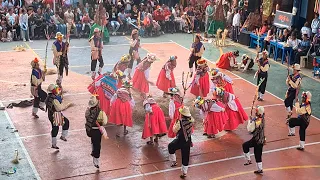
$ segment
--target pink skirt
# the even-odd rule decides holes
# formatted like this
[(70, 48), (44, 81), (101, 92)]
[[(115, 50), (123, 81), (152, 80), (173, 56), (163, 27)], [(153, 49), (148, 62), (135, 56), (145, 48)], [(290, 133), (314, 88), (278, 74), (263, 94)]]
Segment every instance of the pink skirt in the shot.
[(163, 91), (164, 92), (168, 92), (168, 89), (173, 87), (177, 87), (176, 86), (175, 80), (173, 72), (170, 73), (171, 79), (172, 80), (167, 79), (166, 77), (166, 73), (165, 69), (162, 69), (160, 72), (159, 76), (158, 77), (156, 85), (158, 88), (159, 89)]
[(133, 126), (132, 111), (129, 101), (125, 102), (123, 102), (119, 99), (117, 99), (112, 105), (111, 107), (110, 114), (109, 122), (112, 124), (119, 125), (124, 125), (130, 127), (132, 127)]
[(132, 81), (133, 85), (133, 88), (137, 90), (142, 93), (148, 93), (149, 91), (149, 84), (145, 76), (144, 72), (143, 72), (138, 69), (136, 69), (136, 70), (133, 77)]
[(193, 84), (191, 88), (191, 91), (190, 91), (193, 95), (197, 96), (206, 97), (208, 95), (210, 87), (209, 79), (209, 75), (207, 72), (204, 76), (199, 78), (199, 85), (196, 83)]
[(236, 97), (235, 102), (238, 108), (238, 111), (235, 111), (231, 110), (227, 105), (226, 109), (227, 115), (228, 113), (229, 120), (227, 121), (224, 129), (227, 130), (233, 130), (237, 128), (239, 124), (243, 124), (247, 119), (248, 121), (248, 116), (244, 110), (238, 99)]
[(165, 117), (163, 112), (159, 106), (155, 104), (156, 105), (152, 105), (152, 109), (153, 113), (151, 114), (146, 114), (143, 132), (142, 134), (142, 138), (145, 139), (154, 136), (154, 135), (165, 134), (167, 133), (167, 128), (165, 120)]

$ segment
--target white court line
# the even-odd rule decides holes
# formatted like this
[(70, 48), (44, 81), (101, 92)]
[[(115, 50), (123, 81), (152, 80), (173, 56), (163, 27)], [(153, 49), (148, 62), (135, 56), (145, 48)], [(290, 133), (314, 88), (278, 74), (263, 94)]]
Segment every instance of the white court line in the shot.
[[(283, 106), (283, 102), (282, 104), (276, 104), (266, 105), (262, 106), (266, 108), (267, 107)], [(246, 107), (242, 109), (248, 110), (246, 109), (250, 109), (253, 107)]]
[[(157, 174), (173, 171), (179, 170), (182, 168), (180, 167), (175, 167), (177, 168), (173, 168), (156, 171), (146, 173), (136, 174), (138, 175), (127, 176), (119, 178), (113, 179), (114, 180), (122, 180), (135, 178), (147, 176)], [(189, 165), (189, 167), (195, 167), (200, 166), (217, 163), (231, 160), (240, 159), (244, 158), (242, 154), (241, 156), (235, 156), (233, 157), (216, 160), (199, 163)], [(263, 154), (267, 154), (282, 151), (292, 149), (293, 149), (299, 146), (291, 146), (283, 148), (282, 148), (265, 151), (264, 150)], [(312, 142), (314, 143), (310, 143), (304, 144), (307, 146), (315, 145), (320, 144), (320, 142)], [(252, 157), (255, 154), (251, 154)]]
[[(37, 180), (41, 180), (41, 179), (31, 159), (22, 141), (21, 140), (18, 132), (14, 132), (15, 135), (18, 140), (19, 143), (25, 155), (27, 160), (30, 165), (33, 172), (37, 179)], [(11, 119), (6, 110), (4, 110), (4, 113), (6, 117), (9, 122), (11, 127), (15, 129), (15, 127)], [(3, 104), (0, 100), (0, 106), (3, 106)]]
[[(236, 74), (235, 74), (232, 72), (228, 70), (225, 70), (237, 77), (242, 79), (252, 85), (256, 87), (256, 85), (249, 81), (243, 78)], [(275, 95), (268, 91), (265, 92), (267, 92), (276, 98), (282, 101), (284, 101), (284, 100)], [(189, 50), (189, 49), (171, 40), (170, 41), (183, 48)], [(313, 115), (311, 115), (312, 117), (319, 121), (320, 121), (320, 119), (316, 117)], [(215, 64), (215, 63), (205, 58), (203, 59), (205, 59), (210, 62), (210, 63)]]

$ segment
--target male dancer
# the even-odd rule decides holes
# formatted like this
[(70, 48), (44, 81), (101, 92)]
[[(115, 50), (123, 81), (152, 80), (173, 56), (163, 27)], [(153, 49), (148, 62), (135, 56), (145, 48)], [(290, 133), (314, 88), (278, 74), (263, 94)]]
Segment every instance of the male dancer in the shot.
[(268, 76), (268, 72), (270, 65), (268, 61), (268, 53), (267, 51), (263, 51), (262, 54), (262, 58), (259, 59), (257, 63), (258, 63), (258, 68), (259, 68), (257, 72), (258, 75), (257, 84), (259, 84), (262, 78), (263, 79), (264, 77), (264, 80), (259, 87), (258, 93), (258, 101), (263, 101), (263, 97), (265, 93), (267, 82)]
[(100, 30), (97, 28), (95, 28), (94, 31), (94, 35), (89, 39), (89, 43), (91, 48), (91, 76), (92, 80), (94, 80), (96, 76), (96, 69), (97, 61), (99, 61), (99, 67), (98, 74), (100, 75), (102, 71), (102, 69), (104, 65), (102, 54), (103, 45), (102, 40), (100, 33)]
[(195, 69), (197, 69), (197, 62), (200, 58), (201, 59), (203, 52), (204, 54), (205, 48), (202, 42), (200, 41), (201, 37), (198, 35), (197, 34), (194, 40), (194, 44), (193, 42), (192, 46), (190, 50), (191, 52), (189, 59), (189, 62), (190, 74), (191, 72), (190, 77), (194, 76), (193, 75), (193, 64), (195, 64)]

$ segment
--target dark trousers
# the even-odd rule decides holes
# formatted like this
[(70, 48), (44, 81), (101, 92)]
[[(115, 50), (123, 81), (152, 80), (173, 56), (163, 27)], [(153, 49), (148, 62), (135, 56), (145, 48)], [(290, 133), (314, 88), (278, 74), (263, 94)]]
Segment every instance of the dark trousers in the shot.
[(300, 64), (300, 60), (301, 56), (303, 56), (307, 55), (308, 50), (303, 50), (305, 51), (298, 52), (298, 50), (295, 50), (294, 53), (294, 62), (291, 62), (291, 65), (296, 63), (299, 64)]
[(197, 56), (191, 55), (189, 61), (189, 68), (193, 68), (193, 65), (195, 65), (195, 69), (197, 69), (197, 60), (201, 59), (202, 58)]
[(92, 150), (91, 155), (96, 158), (99, 158), (100, 157), (101, 143), (101, 139), (102, 135), (99, 129), (92, 129), (90, 133), (91, 133), (91, 140)]
[(163, 31), (164, 32), (166, 28), (166, 24), (165, 21), (158, 21), (158, 22), (161, 27), (161, 31)]
[(232, 26), (232, 39), (233, 41), (238, 42), (239, 30), (239, 26)]
[(188, 166), (189, 162), (190, 153), (191, 141), (190, 139), (188, 142), (183, 142), (183, 141), (178, 139), (174, 139), (168, 146), (169, 154), (173, 154), (178, 150), (180, 149), (181, 151), (182, 161), (182, 165), (187, 166)]
[(170, 30), (171, 34), (174, 30), (174, 22), (170, 20), (171, 21), (166, 21), (165, 24), (165, 28), (166, 26), (165, 31), (167, 34)]
[(259, 87), (258, 93), (259, 92), (263, 94), (265, 93), (267, 83), (268, 75), (267, 73), (258, 73), (257, 85), (258, 85), (261, 79), (264, 78), (265, 78), (265, 79)]
[(41, 102), (45, 102), (45, 101), (47, 97), (47, 93), (41, 89), (41, 86), (39, 86), (38, 89), (38, 97), (34, 97), (33, 106), (33, 107), (38, 108), (39, 108), (40, 101)]
[(292, 91), (290, 88), (287, 92), (287, 96), (285, 100), (284, 99), (285, 107), (290, 107), (292, 111), (293, 108), (293, 105), (294, 101), (296, 98), (296, 91), (298, 90), (294, 89)]
[(262, 158), (263, 144), (257, 144), (255, 140), (252, 137), (252, 139), (242, 144), (243, 151), (244, 153), (248, 153), (252, 147), (254, 148), (254, 152), (255, 158), (257, 163), (262, 162)]
[(264, 48), (262, 49), (267, 50), (267, 46), (271, 43), (270, 42), (265, 40), (264, 43)]
[[(91, 71), (95, 71), (96, 70), (97, 60), (92, 60), (91, 61)], [(102, 56), (99, 56), (99, 60), (98, 58), (99, 63), (99, 67), (101, 67), (101, 69), (104, 65), (103, 59)], [(90, 58), (92, 59), (92, 57)]]
[(305, 120), (299, 117), (297, 118), (290, 118), (289, 121), (289, 127), (292, 128), (297, 127), (295, 126), (300, 126), (299, 131), (300, 141), (305, 141), (306, 131), (307, 128), (309, 124), (307, 124)]
[[(130, 64), (129, 62), (128, 68), (131, 69), (132, 69), (134, 61), (133, 53), (133, 49), (131, 48), (130, 47), (129, 53), (131, 57)], [(141, 61), (140, 57), (138, 60), (137, 58), (137, 66)]]
[[(51, 135), (51, 137), (56, 137), (59, 131), (59, 126), (55, 126), (53, 125), (53, 121), (50, 121), (52, 126)], [(62, 130), (68, 130), (69, 128), (69, 121), (65, 116), (64, 118), (64, 125), (62, 126)]]

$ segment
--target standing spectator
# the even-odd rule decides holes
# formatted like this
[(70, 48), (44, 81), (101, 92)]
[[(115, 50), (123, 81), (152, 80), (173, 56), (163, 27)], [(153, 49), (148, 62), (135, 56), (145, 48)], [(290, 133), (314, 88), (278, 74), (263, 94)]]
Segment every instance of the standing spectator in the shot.
[(34, 17), (35, 19), (35, 21), (36, 27), (34, 31), (34, 35), (35, 39), (40, 39), (41, 34), (46, 26), (44, 20), (44, 16), (40, 7), (39, 9), (38, 7), (37, 12)]
[(37, 9), (43, 7), (42, 2), (39, 2), (39, 0), (33, 0), (32, 5), (34, 13), (35, 11), (36, 13)]
[(14, 41), (15, 40), (17, 40), (20, 35), (20, 28), (18, 24), (18, 18), (16, 14), (14, 13), (12, 8), (11, 8), (6, 15), (8, 26), (8, 31), (10, 31), (12, 33)]
[(315, 13), (315, 15), (314, 19), (313, 19), (311, 24), (312, 32), (312, 36), (313, 38), (315, 34), (317, 34), (319, 28), (320, 22), (319, 18), (319, 14)]
[(306, 21), (304, 25), (301, 29), (301, 33), (302, 35), (307, 34), (307, 37), (310, 38), (311, 36), (311, 29), (309, 27), (309, 23), (307, 22)]
[(14, 7), (14, 5), (13, 0), (8, 0), (7, 3), (7, 9), (15, 8)]
[(54, 17), (53, 15), (53, 19), (54, 23), (56, 26), (57, 31), (62, 33), (64, 36), (66, 33), (66, 25), (64, 23), (63, 19), (59, 16), (59, 12), (57, 12), (56, 12)]
[(126, 16), (124, 8), (122, 8), (120, 12), (118, 14), (118, 22), (120, 23), (120, 27), (121, 31), (123, 34), (124, 35), (125, 35), (128, 29), (127, 26)]
[(30, 41), (29, 37), (29, 33), (28, 18), (28, 14), (27, 14), (25, 9), (22, 9), (22, 14), (20, 14), (19, 21), (20, 28), (21, 32), (21, 37), (25, 43), (26, 40), (28, 40)]
[(67, 37), (68, 39), (71, 32), (71, 29), (74, 28), (75, 35), (78, 36), (77, 29), (74, 23), (74, 15), (72, 11), (71, 12), (71, 7), (69, 7), (67, 11), (64, 13), (64, 17), (67, 27)]
[(54, 23), (52, 19), (53, 14), (54, 15), (51, 9), (49, 4), (47, 4), (47, 7), (45, 11), (44, 17), (46, 26), (46, 30), (48, 34), (56, 33), (55, 32), (56, 28)]
[(232, 27), (232, 40), (236, 42), (238, 42), (239, 29), (240, 25), (240, 14), (238, 9), (237, 8), (236, 13), (233, 18)]
[(76, 28), (76, 29), (78, 33), (78, 37), (80, 38), (81, 30), (82, 30), (81, 15), (80, 15), (78, 10), (76, 7), (74, 10), (74, 21)]
[(35, 34), (34, 33), (36, 27), (35, 18), (35, 13), (33, 12), (33, 8), (31, 7), (29, 7), (28, 12), (28, 21), (29, 25), (28, 23), (29, 30), (29, 32), (30, 30), (29, 35), (31, 31), (31, 37), (29, 37), (29, 39), (33, 39)]
[(86, 12), (86, 13), (90, 13), (89, 12), (90, 7), (88, 2), (86, 3), (85, 4), (85, 8), (84, 8)]
[(125, 13), (130, 13), (131, 12), (132, 6), (131, 7), (132, 4), (130, 0), (126, 0), (125, 7)]
[(213, 2), (214, 1), (210, 0), (210, 4), (206, 7), (205, 14), (205, 32), (208, 33), (208, 29), (213, 20), (213, 16), (215, 11), (213, 6)]
[(119, 30), (120, 26), (120, 23), (118, 21), (118, 15), (116, 7), (113, 4), (112, 9), (110, 14), (110, 18), (112, 29), (112, 35), (116, 35), (118, 30)]
[(88, 28), (91, 29), (91, 25), (90, 22), (92, 21), (88, 13), (84, 14), (84, 16), (82, 18), (82, 31), (84, 32), (86, 26), (90, 27)]

